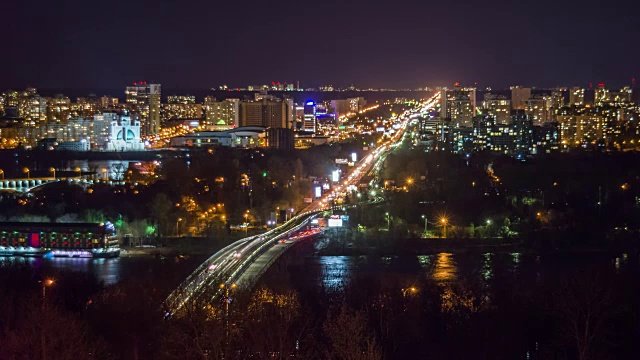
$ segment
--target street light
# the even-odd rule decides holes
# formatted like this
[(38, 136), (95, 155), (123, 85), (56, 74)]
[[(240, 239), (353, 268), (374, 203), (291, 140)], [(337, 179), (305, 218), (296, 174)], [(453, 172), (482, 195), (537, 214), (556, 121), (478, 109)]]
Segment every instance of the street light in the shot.
[(31, 178), (30, 177), (30, 171), (26, 166), (24, 169), (23, 167), (23, 172), (27, 174), (27, 179)]
[(2, 177), (3, 182), (4, 180), (4, 172), (1, 168), (0, 170), (0, 174)]
[[(51, 278), (40, 281), (42, 285), (42, 311), (44, 312), (46, 309), (46, 288), (52, 286), (54, 286), (53, 285), (55, 281)], [(42, 347), (41, 346), (42, 351), (41, 356), (42, 359), (46, 359), (46, 339), (45, 335), (44, 330), (45, 329), (41, 328), (40, 335), (40, 339)]]
[(487, 218), (486, 223), (488, 226), (492, 224), (490, 223), (492, 223), (490, 219), (488, 219)]
[(82, 171), (80, 167), (77, 167), (73, 170), (76, 172), (78, 172), (78, 176), (81, 177), (81, 171)]
[(245, 235), (249, 234), (248, 233), (248, 224), (247, 220), (249, 215), (248, 212), (250, 210), (247, 210), (247, 213), (244, 214), (245, 222)]
[(387, 227), (387, 231), (391, 230), (390, 229), (390, 217), (388, 212), (385, 213), (387, 220), (388, 225)]
[(278, 221), (278, 215), (280, 208), (278, 207), (275, 209), (277, 210), (275, 216), (275, 223), (277, 227)]
[(103, 173), (103, 177), (106, 181), (108, 179), (107, 176), (108, 176), (107, 173), (108, 172), (106, 168), (102, 168), (101, 171)]
[(447, 220), (447, 219), (443, 217), (442, 216), (441, 221), (443, 228), (443, 233), (445, 239), (447, 236), (446, 232)]
[(225, 291), (225, 300), (224, 298), (225, 303), (225, 343), (228, 342), (229, 336), (229, 307), (231, 300), (230, 296), (229, 298), (229, 293), (230, 289), (235, 289), (237, 284), (233, 283), (228, 286), (227, 286), (223, 283), (224, 284), (220, 284), (220, 289)]
[(179, 223), (183, 220), (182, 218), (178, 218), (176, 222), (176, 237), (179, 237), (180, 234), (179, 229)]
[(41, 280), (42, 286), (42, 292), (43, 304), (46, 298), (46, 288), (52, 286), (55, 282), (55, 280), (53, 279), (46, 279), (42, 281)]
[(53, 177), (55, 181), (56, 176), (56, 172), (55, 168), (52, 167), (48, 170), (53, 173)]
[(428, 223), (426, 216), (424, 215), (422, 215), (422, 219), (424, 219), (424, 231), (426, 234), (427, 230), (427, 221)]
[(418, 292), (418, 289), (414, 286), (409, 286), (411, 287), (401, 289), (402, 292), (404, 297), (405, 297), (409, 294), (414, 294)]

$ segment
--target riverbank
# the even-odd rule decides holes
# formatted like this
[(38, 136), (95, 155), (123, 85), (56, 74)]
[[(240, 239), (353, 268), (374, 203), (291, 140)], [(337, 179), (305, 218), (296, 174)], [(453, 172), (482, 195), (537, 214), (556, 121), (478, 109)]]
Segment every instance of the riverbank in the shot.
[(186, 255), (209, 256), (228, 245), (247, 236), (254, 236), (262, 233), (266, 230), (255, 231), (253, 229), (247, 233), (241, 232), (232, 232), (232, 236), (225, 238), (191, 237), (173, 237), (163, 238), (150, 242), (146, 242), (154, 245), (133, 246), (121, 246), (122, 251), (120, 255), (125, 257), (146, 256), (169, 256)]
[(362, 243), (358, 244), (351, 242), (334, 242), (326, 238), (317, 242), (314, 253), (319, 256), (360, 256), (365, 255), (388, 256), (419, 255), (428, 255), (442, 253), (465, 254), (492, 253), (517, 253), (540, 254), (557, 254), (561, 255), (572, 254), (601, 254), (618, 255), (627, 252), (631, 258), (638, 258), (637, 248), (628, 248), (587, 246), (557, 247), (540, 246), (536, 243), (528, 243), (520, 239), (486, 238), (461, 239), (457, 238), (413, 238), (376, 241), (371, 244)]

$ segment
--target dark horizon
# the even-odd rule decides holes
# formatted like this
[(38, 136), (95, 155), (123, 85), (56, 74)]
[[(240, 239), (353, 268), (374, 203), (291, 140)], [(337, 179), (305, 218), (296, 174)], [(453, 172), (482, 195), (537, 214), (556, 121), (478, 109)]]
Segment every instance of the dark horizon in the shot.
[(543, 87), (588, 85), (603, 82), (612, 89), (628, 85), (640, 74), (637, 61), (640, 50), (627, 40), (640, 36), (635, 10), (639, 7), (635, 2), (624, 0), (614, 8), (599, 0), (587, 0), (571, 3), (542, 0), (532, 7), (525, 3), (512, 3), (506, 0), (427, 3), (403, 0), (390, 3), (355, 1), (344, 2), (301, 3), (289, 0), (273, 3), (252, 1), (248, 3), (114, 1), (107, 7), (76, 0), (65, 1), (64, 5), (37, 0), (29, 3), (13, 2), (5, 8), (6, 31), (5, 54), (0, 60), (0, 88), (121, 88), (135, 81), (159, 82), (166, 88), (209, 88), (225, 84), (234, 87), (282, 82), (300, 82), (304, 88), (330, 84), (343, 87), (353, 84), (360, 88), (408, 88), (450, 86), (456, 81), (466, 86), (501, 88), (516, 85)]

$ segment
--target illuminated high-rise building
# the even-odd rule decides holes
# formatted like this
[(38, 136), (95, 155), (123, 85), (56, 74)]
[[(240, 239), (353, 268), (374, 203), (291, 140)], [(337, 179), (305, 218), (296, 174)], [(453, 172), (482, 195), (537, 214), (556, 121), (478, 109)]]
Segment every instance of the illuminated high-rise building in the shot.
[(529, 88), (518, 86), (511, 86), (511, 105), (513, 110), (526, 110), (526, 102), (531, 96), (531, 88)]
[(207, 96), (204, 100), (205, 122), (205, 126), (207, 130), (224, 130), (239, 126), (239, 109), (240, 103), (239, 99), (227, 99), (223, 101), (218, 101), (214, 96)]
[(602, 104), (608, 102), (609, 102), (609, 90), (604, 87), (604, 83), (599, 83), (596, 89), (594, 89), (594, 104), (599, 105), (597, 104)]
[(118, 105), (118, 98), (113, 97), (104, 95), (106, 96), (101, 97), (101, 108), (104, 109), (115, 109)]
[(610, 92), (610, 102), (616, 104), (620, 105), (626, 103), (628, 103), (632, 101), (632, 91), (631, 87), (626, 86), (624, 87), (618, 91), (614, 91)]
[(167, 103), (172, 104), (195, 104), (196, 100), (195, 96), (191, 95), (171, 95), (167, 96)]
[(357, 112), (367, 104), (363, 97), (355, 97), (357, 98), (352, 98), (333, 100), (332, 99), (330, 103), (332, 111), (336, 114), (336, 118), (338, 118), (349, 113), (359, 113)]
[(29, 96), (26, 100), (26, 104), (24, 116), (25, 119), (37, 122), (40, 121), (46, 121), (46, 111), (47, 103), (45, 98), (37, 94)]
[(76, 104), (72, 106), (72, 108), (78, 116), (90, 118), (102, 111), (102, 100), (94, 94), (91, 94), (87, 97), (83, 97), (77, 98)]
[(487, 114), (492, 117), (497, 124), (509, 124), (510, 120), (511, 105), (509, 100), (506, 96), (488, 93), (484, 95), (484, 100), (482, 104), (483, 109), (486, 110)]
[(151, 135), (158, 134), (160, 130), (161, 96), (161, 84), (149, 84), (143, 82), (141, 83), (136, 83), (132, 86), (127, 86), (125, 91), (126, 99), (126, 103), (130, 111), (137, 116), (140, 121), (142, 135)]
[(604, 118), (600, 116), (590, 115), (562, 115), (557, 117), (560, 125), (560, 136), (563, 148), (576, 147), (586, 147), (595, 143), (603, 138), (604, 132), (604, 126), (606, 122)]
[(59, 94), (54, 97), (47, 99), (47, 108), (46, 113), (47, 121), (51, 121), (60, 122), (68, 120), (71, 116), (71, 101), (69, 97)]
[(250, 101), (241, 101), (239, 107), (239, 126), (261, 126), (269, 128), (287, 128), (291, 127), (292, 119), (292, 102), (287, 99), (285, 101), (268, 97), (262, 97), (258, 100)]
[(162, 120), (165, 122), (171, 120), (184, 120), (189, 119), (194, 120), (202, 118), (202, 104), (197, 104), (196, 101), (195, 96), (191, 95), (172, 95), (167, 97), (167, 103), (162, 105)]
[(552, 117), (552, 97), (549, 95), (543, 95), (537, 94), (531, 96), (526, 102), (526, 107), (525, 112), (535, 126), (540, 126), (545, 123), (551, 121)]
[(574, 106), (584, 106), (585, 104), (585, 90), (582, 88), (576, 87), (574, 87), (570, 89), (569, 98), (569, 105)]
[(316, 132), (316, 121), (317, 123), (316, 114), (316, 106), (315, 102), (311, 101), (306, 101), (304, 107), (304, 115), (302, 125), (302, 129), (300, 130), (311, 132)]
[(471, 127), (473, 118), (476, 112), (476, 89), (472, 88), (463, 88), (459, 86), (459, 83), (456, 83), (453, 90), (442, 90), (441, 105), (441, 117), (451, 120), (452, 127)]
[(21, 118), (29, 122), (33, 122), (46, 121), (46, 116), (47, 100), (38, 94), (36, 88), (28, 88), (24, 91), (18, 92), (9, 91), (5, 100), (5, 106), (9, 108), (15, 107), (15, 115), (19, 118)]

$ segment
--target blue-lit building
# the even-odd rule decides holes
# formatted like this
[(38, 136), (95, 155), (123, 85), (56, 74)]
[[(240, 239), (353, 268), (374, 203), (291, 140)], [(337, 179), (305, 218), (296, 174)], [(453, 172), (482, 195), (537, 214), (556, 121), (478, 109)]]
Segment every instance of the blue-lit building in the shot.
[(302, 127), (302, 131), (312, 132), (316, 133), (316, 105), (314, 101), (306, 101), (304, 107), (304, 111)]

